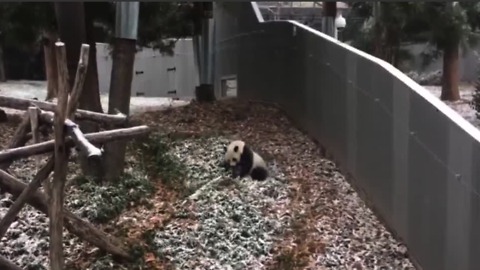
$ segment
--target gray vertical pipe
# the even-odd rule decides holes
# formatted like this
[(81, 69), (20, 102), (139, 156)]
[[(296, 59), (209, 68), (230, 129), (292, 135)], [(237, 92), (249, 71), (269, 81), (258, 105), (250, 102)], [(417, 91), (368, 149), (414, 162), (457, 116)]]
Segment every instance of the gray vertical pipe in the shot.
[(193, 45), (195, 64), (198, 70), (200, 84), (208, 84), (212, 83), (212, 64), (213, 60), (212, 51), (213, 44), (212, 37), (212, 19), (202, 19), (202, 31), (201, 35), (197, 35), (192, 38)]
[(327, 4), (324, 0), (322, 7), (322, 32), (330, 36), (335, 37), (336, 32), (335, 21), (336, 14), (326, 14), (330, 11), (326, 6)]
[(201, 70), (202, 70), (200, 83), (203, 84), (207, 84), (208, 82), (208, 70), (209, 40), (209, 19), (205, 18), (203, 18), (201, 24), (201, 46), (200, 44), (201, 50)]
[(137, 32), (138, 26), (139, 6), (139, 2), (116, 2), (116, 12), (115, 33), (115, 37), (119, 38), (132, 39), (136, 40), (138, 31)]
[(335, 37), (335, 18), (331, 17), (323, 16), (322, 19), (322, 32), (330, 36)]
[(192, 37), (192, 41), (194, 60), (194, 64), (196, 68), (198, 76), (198, 80), (201, 85), (202, 81), (202, 77), (201, 62), (200, 41), (200, 37), (199, 35), (195, 35)]
[(209, 61), (209, 73), (208, 80), (210, 84), (214, 84), (215, 57), (215, 49), (216, 51), (215, 44), (215, 23), (214, 18), (210, 19), (210, 37), (209, 44), (210, 48)]

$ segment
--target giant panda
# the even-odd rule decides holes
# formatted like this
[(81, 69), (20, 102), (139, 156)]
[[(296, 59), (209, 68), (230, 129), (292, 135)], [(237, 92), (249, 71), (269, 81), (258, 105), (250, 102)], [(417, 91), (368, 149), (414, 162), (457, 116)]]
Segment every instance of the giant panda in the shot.
[(242, 178), (248, 175), (254, 180), (262, 181), (266, 179), (269, 175), (267, 167), (265, 162), (263, 158), (257, 153), (250, 148), (244, 141), (240, 140), (236, 140), (231, 142), (228, 146), (224, 148), (225, 154), (224, 156), (223, 167), (232, 169), (232, 176), (235, 178), (239, 176)]

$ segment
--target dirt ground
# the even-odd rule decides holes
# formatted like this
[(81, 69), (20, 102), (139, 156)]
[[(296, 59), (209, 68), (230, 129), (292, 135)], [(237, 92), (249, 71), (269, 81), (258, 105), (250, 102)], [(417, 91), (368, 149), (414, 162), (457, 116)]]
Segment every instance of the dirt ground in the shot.
[[(109, 222), (97, 226), (112, 234), (126, 237), (125, 241), (131, 244), (149, 245), (145, 239), (145, 232), (154, 232), (159, 250), (152, 249), (142, 255), (146, 268), (137, 269), (192, 269), (187, 265), (202, 265), (208, 269), (414, 269), (409, 260), (406, 248), (392, 237), (358, 196), (332, 162), (322, 157), (318, 148), (309, 138), (296, 129), (282, 113), (274, 107), (256, 103), (242, 102), (233, 99), (207, 104), (192, 103), (186, 106), (139, 114), (132, 118), (132, 122), (146, 124), (153, 129), (152, 134), (175, 138), (175, 150), (171, 152), (190, 166), (188, 178), (201, 177), (194, 173), (206, 171), (202, 177), (211, 181), (217, 174), (212, 157), (218, 157), (219, 150), (211, 157), (207, 155), (226, 141), (236, 138), (244, 140), (260, 153), (278, 173), (264, 183), (254, 183), (249, 179), (239, 182), (242, 187), (237, 190), (212, 188), (204, 194), (203, 199), (194, 200), (186, 198), (182, 193), (161, 181), (150, 179), (155, 185), (155, 193), (145, 198), (149, 204), (133, 205)], [(91, 246), (78, 243), (79, 247), (70, 255), (70, 265), (78, 269), (134, 269), (117, 262), (111, 262), (111, 268), (94, 268), (94, 261), (107, 257)], [(251, 235), (235, 242), (227, 235), (219, 237), (219, 227), (209, 227), (211, 222), (225, 226), (227, 231), (246, 230), (250, 227), (257, 226), (255, 230), (249, 231)], [(227, 215), (236, 208), (248, 209), (251, 220), (235, 223), (229, 230), (229, 219), (219, 215)], [(1, 131), (0, 142), (5, 146), (17, 124), (13, 121), (0, 124)], [(128, 152), (127, 165), (138, 164), (141, 153), (134, 149)], [(188, 241), (205, 241), (197, 247), (198, 251), (189, 247)], [(208, 237), (216, 239), (210, 247)], [(177, 246), (167, 250), (164, 244)], [(259, 232), (268, 236), (251, 236)], [(1, 244), (10, 247), (8, 239)], [(260, 242), (258, 254), (253, 251)], [(234, 259), (239, 253), (243, 258)], [(180, 211), (186, 216), (178, 217)], [(230, 254), (228, 249), (237, 250)], [(211, 231), (204, 233), (207, 227)], [(164, 239), (173, 239), (170, 243)]]

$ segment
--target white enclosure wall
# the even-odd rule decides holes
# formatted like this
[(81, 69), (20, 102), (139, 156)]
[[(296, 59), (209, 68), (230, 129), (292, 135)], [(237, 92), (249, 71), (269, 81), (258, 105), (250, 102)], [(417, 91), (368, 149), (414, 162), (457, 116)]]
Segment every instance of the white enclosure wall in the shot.
[[(132, 96), (159, 97), (188, 98), (194, 97), (195, 86), (198, 85), (198, 73), (194, 64), (193, 47), (192, 39), (179, 39), (176, 44), (173, 56), (161, 55), (160, 51), (145, 48), (136, 53), (134, 68), (134, 74), (132, 84)], [(112, 64), (111, 52), (108, 44), (102, 43), (97, 43), (97, 59), (99, 82), (100, 92), (103, 94), (108, 94), (110, 85), (110, 80)]]

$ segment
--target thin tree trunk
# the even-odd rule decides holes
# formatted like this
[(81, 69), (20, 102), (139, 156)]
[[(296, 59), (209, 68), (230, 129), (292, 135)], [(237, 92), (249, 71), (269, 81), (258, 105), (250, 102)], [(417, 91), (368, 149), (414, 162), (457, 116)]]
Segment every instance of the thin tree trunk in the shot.
[(58, 81), (57, 66), (55, 52), (55, 48), (54, 44), (57, 39), (56, 35), (50, 32), (46, 32), (44, 36), (44, 41), (43, 43), (45, 67), (47, 82), (47, 94), (46, 101), (50, 101), (57, 96), (58, 86)]
[[(89, 60), (89, 64), (86, 77), (83, 91), (79, 101), (79, 108), (92, 111), (99, 112), (103, 112), (100, 96), (98, 76), (96, 54), (96, 43), (94, 37), (94, 9), (96, 8), (95, 3), (89, 2), (85, 2), (85, 20), (86, 38), (86, 42), (90, 45)], [(92, 130), (88, 132), (98, 131), (98, 127), (96, 130)]]
[(85, 43), (86, 37), (85, 23), (84, 2), (55, 2), (54, 4), (59, 34), (61, 41), (65, 43), (67, 58), (67, 63), (70, 89), (72, 89), (75, 78), (79, 56), (80, 56), (81, 43)]
[(446, 47), (443, 52), (443, 68), (442, 85), (441, 100), (445, 100), (454, 101), (460, 99), (459, 88), (458, 86), (459, 82), (459, 48), (458, 44), (454, 44), (454, 45)]
[(6, 78), (5, 68), (3, 52), (3, 47), (4, 46), (0, 45), (0, 81), (2, 82), (6, 82), (7, 79)]
[[(132, 84), (136, 41), (128, 39), (115, 38), (113, 46), (112, 61), (112, 70), (110, 83), (109, 100), (108, 112), (111, 114), (115, 113), (115, 109), (117, 109), (124, 114), (129, 115), (129, 109), (131, 93), (131, 82)], [(125, 158), (126, 142), (113, 142), (105, 145), (105, 179), (108, 181), (113, 181), (117, 179), (123, 171)]]
[[(85, 80), (84, 88), (79, 100), (79, 108), (91, 111), (99, 112), (103, 113), (100, 96), (98, 76), (96, 54), (96, 43), (94, 37), (94, 11), (96, 3), (84, 2), (85, 12), (85, 18), (86, 40), (90, 46), (89, 59), (89, 64)], [(81, 168), (84, 175), (97, 176), (97, 170), (91, 167), (86, 156), (80, 154), (79, 159)], [(91, 121), (80, 121), (79, 124), (83, 133), (90, 133), (99, 131), (99, 124)]]
[[(55, 8), (57, 19), (59, 26), (59, 30), (62, 41), (66, 43), (70, 86), (72, 87), (75, 76), (80, 50), (81, 43), (87, 42), (90, 46), (89, 59), (89, 64), (84, 85), (84, 89), (79, 100), (79, 108), (97, 112), (103, 112), (101, 105), (99, 92), (97, 66), (96, 59), (96, 45), (93, 36), (93, 25), (92, 8), (92, 3), (87, 4), (83, 2), (60, 2), (55, 4)], [(79, 123), (82, 131), (86, 133), (94, 132), (99, 130), (98, 124), (83, 121)], [(85, 175), (90, 175), (91, 171), (84, 156), (80, 156), (80, 163), (82, 171)]]

